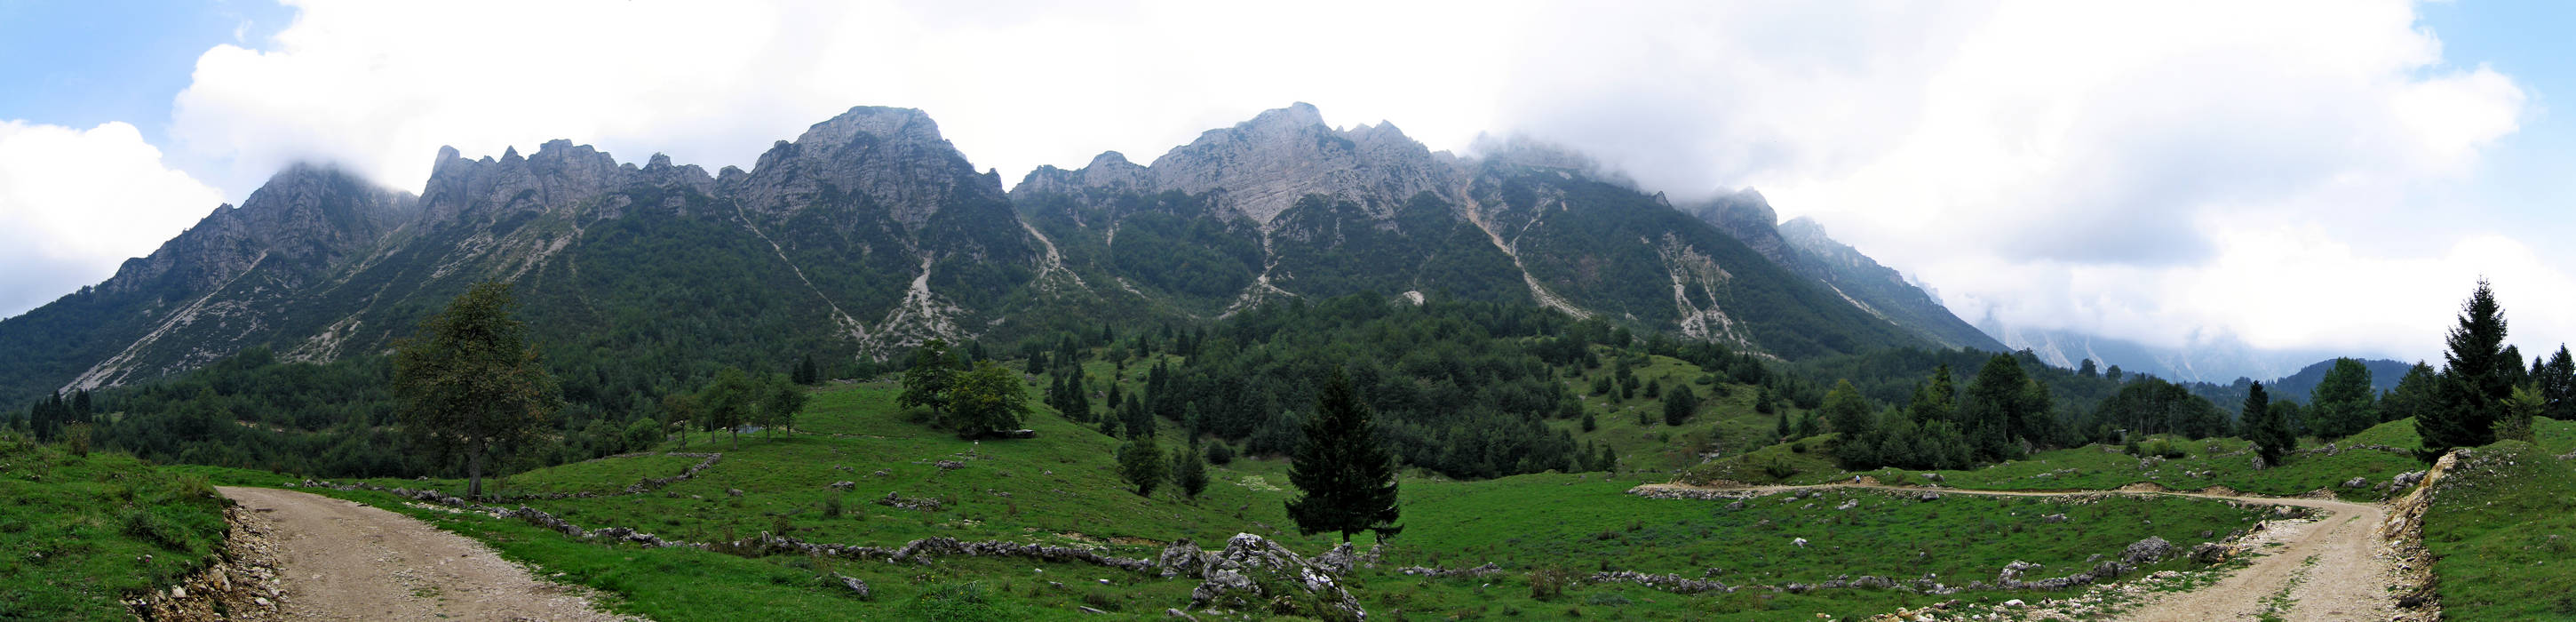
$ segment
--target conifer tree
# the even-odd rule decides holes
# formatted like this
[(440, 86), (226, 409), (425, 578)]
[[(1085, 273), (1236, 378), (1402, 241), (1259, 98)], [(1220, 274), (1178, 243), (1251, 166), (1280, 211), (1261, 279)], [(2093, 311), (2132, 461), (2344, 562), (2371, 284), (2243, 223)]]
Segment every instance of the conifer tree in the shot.
[(1398, 517), (1395, 458), (1379, 443), (1371, 409), (1359, 400), (1347, 375), (1337, 367), (1327, 378), (1319, 395), (1314, 416), (1305, 423), (1304, 436), (1295, 451), (1288, 479), (1301, 491), (1299, 497), (1286, 503), (1287, 512), (1304, 534), (1339, 532), (1346, 543), (1359, 531), (1372, 531), (1382, 539), (1401, 531), (1394, 522)]
[(2576, 358), (2572, 358), (2568, 347), (2564, 344), (2549, 357), (2534, 378), (2542, 401), (2542, 409), (2540, 415), (2563, 422), (2576, 421)]
[(1664, 422), (1668, 425), (1680, 426), (1696, 413), (1700, 400), (1686, 384), (1672, 388), (1664, 393), (1662, 401)]
[(2278, 466), (2287, 452), (2295, 448), (2296, 438), (2289, 428), (2282, 411), (2272, 408), (2261, 383), (2253, 383), (2250, 388), (2240, 416), (2245, 425), (2247, 440), (2251, 442), (2266, 466)]
[(1934, 421), (1956, 421), (1956, 391), (1950, 365), (1943, 363), (1937, 367), (1926, 384), (1918, 386), (1908, 407), (1908, 413), (1917, 424), (1927, 424)]
[(2482, 446), (2494, 442), (2494, 423), (2513, 389), (2506, 365), (2521, 366), (2518, 357), (2506, 357), (2503, 342), (2509, 329), (2501, 308), (2494, 299), (2490, 284), (2481, 278), (2446, 339), (2445, 367), (2434, 387), (2432, 403), (2417, 416), (2416, 426), (2423, 443), (2418, 457), (2431, 462), (2453, 448)]
[(1209, 478), (1202, 448), (1194, 444), (1183, 451), (1178, 451), (1172, 454), (1171, 478), (1180, 493), (1187, 499), (1194, 500), (1203, 493), (1209, 483)]

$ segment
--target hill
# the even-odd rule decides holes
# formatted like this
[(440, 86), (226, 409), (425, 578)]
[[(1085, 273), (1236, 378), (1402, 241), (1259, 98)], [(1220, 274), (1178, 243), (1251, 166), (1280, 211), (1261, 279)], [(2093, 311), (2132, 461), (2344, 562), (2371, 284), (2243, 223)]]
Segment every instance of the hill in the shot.
[(134, 620), (124, 601), (169, 586), (212, 562), (223, 549), (227, 530), (224, 509), (229, 505), (202, 478), (168, 471), (119, 453), (93, 452), (70, 445), (39, 445), (13, 432), (0, 431), (0, 500), (0, 549), (9, 552), (0, 559), (0, 620)]

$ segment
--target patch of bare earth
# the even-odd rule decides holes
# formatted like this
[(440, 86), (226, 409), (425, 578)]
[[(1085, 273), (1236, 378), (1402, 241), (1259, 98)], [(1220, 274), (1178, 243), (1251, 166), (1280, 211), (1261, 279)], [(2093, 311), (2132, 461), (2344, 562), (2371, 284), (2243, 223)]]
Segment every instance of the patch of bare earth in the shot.
[(534, 579), (525, 568), (504, 560), (482, 544), (399, 514), (358, 503), (299, 492), (259, 488), (218, 487), (221, 492), (269, 522), (268, 531), (276, 558), (277, 613), (287, 620), (539, 620), (600, 621), (636, 619), (597, 611), (583, 589)]

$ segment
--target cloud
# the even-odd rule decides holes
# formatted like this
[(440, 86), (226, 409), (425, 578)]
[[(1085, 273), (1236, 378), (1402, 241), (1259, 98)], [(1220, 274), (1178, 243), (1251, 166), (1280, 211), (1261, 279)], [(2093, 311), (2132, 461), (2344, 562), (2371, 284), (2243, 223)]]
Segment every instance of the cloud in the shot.
[[(2230, 334), (2261, 345), (2370, 348), (2380, 355), (2427, 357), (2420, 337), (2385, 337), (2400, 330), (2437, 334), (2448, 313), (2410, 300), (2457, 301), (2470, 274), (2526, 273), (2537, 283), (2564, 282), (2568, 259), (2465, 253), (2462, 245), (2543, 247), (2522, 235), (2450, 223), (2499, 222), (2486, 208), (2443, 199), (2480, 183), (2481, 160), (2531, 114), (2534, 96), (2511, 76), (2446, 56), (2404, 0), (2298, 3), (1863, 2), (1816, 4), (1670, 2), (1613, 4), (1317, 2), (1292, 7), (1151, 0), (1074, 5), (908, 2), (700, 4), (653, 0), (409, 3), (296, 0), (298, 20), (269, 39), (208, 50), (173, 108), (174, 157), (238, 198), (291, 160), (335, 160), (395, 188), (418, 189), (440, 144), (485, 156), (559, 137), (595, 144), (631, 161), (662, 151), (687, 164), (748, 166), (769, 144), (858, 103), (924, 108), (970, 159), (1014, 179), (1036, 164), (1078, 165), (1106, 149), (1145, 159), (1260, 110), (1308, 100), (1339, 124), (1392, 121), (1436, 149), (1465, 149), (1480, 132), (1523, 135), (1584, 150), (1648, 188), (1684, 197), (1756, 185), (1788, 216), (1813, 215), (1846, 241), (1937, 286), (1961, 315), (2173, 345)], [(2284, 270), (2358, 264), (2380, 272), (2362, 293), (2260, 285), (2322, 278)], [(2263, 244), (2282, 245), (2281, 264), (2251, 263)]]
[(88, 130), (0, 119), (0, 265), (8, 265), (10, 276), (0, 280), (0, 317), (12, 316), (111, 275), (124, 258), (143, 256), (217, 207), (223, 195), (185, 173), (165, 168), (160, 150), (145, 142), (135, 127), (124, 123), (106, 123)]
[[(857, 104), (923, 108), (976, 163), (1001, 168), (1011, 181), (1038, 164), (1079, 165), (1104, 149), (1156, 155), (1207, 130), (1300, 100), (1323, 105), (1332, 119), (1398, 119), (1461, 143), (1487, 125), (1472, 94), (1502, 77), (1476, 57), (1496, 54), (1509, 43), (1488, 38), (1510, 15), (1436, 6), (1318, 5), (1284, 13), (1260, 6), (1183, 2), (995, 6), (902, 2), (804, 3), (625, 1), (388, 3), (303, 0), (296, 21), (259, 46), (218, 46), (199, 58), (192, 85), (176, 97), (172, 132), (178, 149), (214, 168), (237, 197), (287, 163), (302, 160), (338, 161), (391, 187), (418, 190), (438, 146), (453, 145), (472, 158), (561, 137), (595, 145), (633, 162), (660, 151), (683, 163), (748, 166), (771, 144)], [(1410, 96), (1446, 90), (1456, 95), (1415, 99)]]
[[(1527, 48), (1522, 62), (1542, 69), (1510, 90), (1504, 122), (1536, 136), (1592, 152), (1651, 186), (1688, 197), (1748, 184), (1760, 188), (1785, 217), (1813, 216), (1854, 245), (1935, 285), (1958, 314), (2027, 328), (2072, 329), (2176, 347), (2236, 338), (2264, 347), (2333, 349), (2388, 356), (2430, 356), (2449, 312), (2477, 274), (2516, 274), (2534, 297), (2568, 280), (2569, 261), (2496, 250), (2539, 247), (2539, 241), (2470, 226), (2487, 208), (2444, 199), (2480, 182), (2482, 157), (2529, 116), (2531, 94), (2509, 75), (2444, 58), (2438, 36), (2418, 26), (2412, 3), (2382, 1), (2260, 4), (1997, 2), (1807, 7), (1690, 5), (1638, 12), (1580, 11), (1542, 20), (1559, 26)], [(2533, 339), (2576, 339), (2576, 326), (2534, 321)]]

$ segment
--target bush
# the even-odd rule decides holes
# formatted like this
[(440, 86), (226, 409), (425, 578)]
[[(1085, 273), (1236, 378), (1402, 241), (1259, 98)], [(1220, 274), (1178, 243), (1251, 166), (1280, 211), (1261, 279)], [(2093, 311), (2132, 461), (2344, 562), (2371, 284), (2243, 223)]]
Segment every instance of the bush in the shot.
[(661, 428), (658, 422), (648, 419), (639, 419), (630, 423), (624, 433), (624, 444), (627, 449), (636, 451), (649, 450), (660, 442), (663, 436)]
[(177, 525), (158, 515), (142, 509), (129, 509), (120, 517), (121, 529), (123, 533), (151, 542), (165, 549), (178, 550), (186, 546), (186, 536)]
[(1235, 456), (1234, 452), (1224, 441), (1210, 443), (1205, 451), (1205, 456), (1208, 463), (1215, 465), (1226, 465), (1231, 463)]
[(946, 622), (963, 622), (1000, 621), (1007, 618), (990, 601), (980, 583), (971, 583), (935, 586), (909, 601), (898, 611), (898, 618), (914, 620), (936, 620)]
[(1575, 578), (1571, 572), (1562, 568), (1550, 566), (1531, 571), (1528, 577), (1532, 598), (1538, 600), (1552, 600), (1562, 596), (1567, 586), (1573, 583)]
[(839, 496), (827, 497), (823, 504), (822, 515), (828, 519), (836, 519), (843, 516), (845, 509), (843, 499)]

